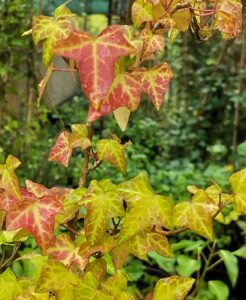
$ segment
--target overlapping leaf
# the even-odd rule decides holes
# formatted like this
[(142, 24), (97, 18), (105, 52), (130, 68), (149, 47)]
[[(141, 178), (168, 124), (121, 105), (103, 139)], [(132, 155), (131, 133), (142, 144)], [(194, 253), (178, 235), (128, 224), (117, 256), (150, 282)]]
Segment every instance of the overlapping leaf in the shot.
[(74, 32), (65, 40), (58, 43), (55, 49), (55, 53), (70, 58), (75, 59), (77, 63), (80, 75), (81, 82), (88, 98), (93, 108), (98, 109), (110, 86), (114, 78), (114, 69), (116, 61), (122, 56), (126, 56), (136, 51), (136, 49), (126, 40), (125, 33), (125, 27), (118, 25), (112, 25), (103, 30), (100, 35), (94, 37), (84, 32)]
[(115, 268), (118, 269), (122, 268), (128, 256), (131, 254), (141, 259), (147, 259), (147, 254), (151, 251), (155, 251), (159, 254), (166, 257), (172, 257), (173, 253), (170, 245), (166, 237), (157, 233), (151, 232), (135, 236), (126, 242), (120, 245), (113, 248), (112, 251), (112, 256)]
[(110, 87), (106, 96), (103, 100), (101, 106), (96, 110), (90, 107), (89, 114), (89, 120), (92, 121), (97, 119), (112, 112), (120, 107), (125, 107), (132, 111), (136, 110), (140, 103), (141, 96), (143, 92), (147, 93), (150, 96), (153, 103), (158, 110), (164, 101), (164, 97), (166, 93), (173, 75), (173, 73), (170, 67), (166, 62), (160, 65), (147, 70), (143, 68), (132, 72), (133, 73), (125, 72), (119, 73), (115, 78), (111, 86)]
[(80, 246), (76, 246), (70, 237), (66, 234), (62, 234), (58, 236), (57, 236), (54, 241), (51, 247), (47, 250), (47, 254), (51, 255), (54, 259), (59, 261), (63, 263), (65, 265), (69, 267), (74, 264), (78, 266), (79, 267), (81, 271), (83, 271), (88, 263), (88, 258), (84, 257), (83, 257), (78, 254)]
[(211, 214), (199, 203), (188, 201), (184, 202), (181, 202), (177, 204), (174, 208), (173, 215), (173, 222), (174, 226), (181, 227), (186, 227), (190, 229), (200, 235), (210, 240), (214, 239), (213, 238), (213, 222)]
[(143, 41), (143, 45), (142, 58), (147, 58), (152, 54), (158, 51), (162, 51), (164, 48), (164, 44), (165, 44), (163, 35), (158, 33), (153, 33), (150, 29), (144, 28), (146, 29), (142, 30), (140, 37)]
[(113, 300), (116, 299), (107, 292), (108, 291), (103, 290), (99, 287), (99, 283), (97, 279), (91, 272), (87, 272), (84, 277), (83, 276), (82, 282), (76, 290), (76, 299), (85, 300)]
[(222, 36), (225, 38), (234, 38), (239, 36), (241, 32), (242, 28), (242, 5), (240, 2), (233, 0), (220, 0), (219, 2), (218, 0), (217, 12), (216, 27), (222, 32)]
[[(39, 281), (38, 280), (36, 291), (39, 292), (53, 292), (57, 293), (62, 292), (64, 293), (72, 287), (78, 285), (79, 281), (75, 274), (68, 270), (61, 262), (50, 259), (47, 262), (44, 266), (41, 273)], [(57, 299), (61, 299), (60, 297)]]
[(166, 93), (168, 89), (171, 80), (173, 76), (173, 73), (170, 67), (167, 63), (164, 63), (160, 65), (155, 67), (148, 70), (145, 69), (138, 71), (135, 72), (135, 75), (140, 81), (142, 85), (142, 91), (148, 94), (150, 97), (157, 110), (159, 110), (164, 100), (164, 96)]
[(195, 281), (195, 279), (191, 278), (175, 276), (170, 277), (164, 278), (158, 281), (154, 291), (154, 295), (153, 300), (161, 300), (163, 299), (163, 295), (165, 295), (165, 298), (169, 300), (181, 300), (185, 299), (186, 296), (192, 287)]
[(236, 209), (238, 212), (242, 214), (246, 214), (246, 169), (244, 169), (240, 171), (235, 173), (230, 177), (230, 181), (234, 194), (234, 198)]
[(170, 198), (164, 196), (156, 195), (152, 190), (148, 182), (147, 175), (141, 174), (128, 182), (124, 183), (119, 186), (119, 190), (121, 191), (122, 195), (128, 202), (129, 210), (125, 218), (121, 231), (119, 239), (119, 243), (123, 243), (133, 237), (133, 236), (142, 232), (147, 228), (155, 225), (159, 226), (163, 226), (167, 228), (172, 228), (172, 221), (171, 219), (173, 204)]
[(126, 171), (126, 166), (125, 147), (118, 140), (112, 139), (102, 139), (97, 142), (97, 152), (98, 158), (100, 161), (104, 161), (110, 163), (116, 167), (120, 172), (125, 173)]
[(91, 142), (89, 138), (89, 131), (87, 126), (82, 124), (74, 124), (76, 125), (72, 125), (71, 130), (72, 128), (72, 133), (70, 133), (66, 131), (62, 132), (57, 139), (54, 146), (51, 150), (49, 156), (49, 160), (51, 161), (55, 161), (59, 163), (65, 165), (63, 166), (68, 167), (71, 157), (73, 148), (79, 147), (83, 150), (91, 146)]
[(53, 49), (56, 43), (61, 40), (65, 39), (71, 34), (74, 29), (74, 24), (73, 20), (74, 14), (66, 7), (65, 3), (57, 8), (55, 12), (55, 18), (41, 15), (34, 18), (32, 31), (33, 39), (36, 44), (43, 40), (43, 61), (45, 65), (49, 65), (52, 59), (54, 54)]
[(88, 240), (90, 244), (94, 244), (102, 238), (105, 233), (108, 226), (108, 220), (114, 217), (119, 217), (124, 214), (123, 201), (116, 186), (107, 179), (99, 182), (95, 180), (91, 181), (90, 185), (87, 191), (81, 201), (81, 205), (86, 205), (87, 209), (87, 214), (85, 220), (85, 233)]
[(153, 6), (152, 1), (148, 0), (135, 0), (132, 6), (132, 19), (134, 23), (137, 27), (139, 27), (145, 22), (154, 20), (153, 19)]
[(24, 229), (33, 234), (38, 244), (44, 253), (48, 247), (53, 239), (53, 235), (55, 222), (55, 218), (56, 214), (61, 213), (63, 209), (60, 203), (55, 195), (51, 194), (39, 198), (27, 192), (23, 196), (23, 200), (14, 206), (11, 211), (7, 212), (6, 222), (7, 230)]
[(11, 155), (10, 154), (7, 158), (6, 163), (5, 165), (1, 165), (0, 172), (1, 179), (0, 180), (0, 189), (4, 189), (7, 194), (16, 198), (19, 200), (21, 199), (21, 195), (20, 190), (19, 181), (15, 173), (15, 170), (21, 163), (17, 158)]

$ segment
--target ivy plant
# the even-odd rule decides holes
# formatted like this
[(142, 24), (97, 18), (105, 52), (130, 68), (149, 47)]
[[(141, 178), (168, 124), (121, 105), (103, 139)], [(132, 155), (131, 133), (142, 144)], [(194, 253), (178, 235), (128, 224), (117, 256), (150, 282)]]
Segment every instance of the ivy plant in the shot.
[[(130, 254), (144, 260), (150, 252), (170, 259), (175, 255), (169, 238), (189, 230), (213, 243), (208, 258), (200, 251), (205, 263), (204, 270), (196, 280), (188, 276), (198, 269), (194, 264), (191, 270), (182, 270), (182, 260), (186, 257), (179, 256), (180, 271), (184, 276), (168, 276), (161, 279), (156, 283), (154, 291), (147, 295), (148, 299), (182, 300), (190, 293), (190, 299), (195, 298), (208, 271), (223, 260), (228, 268), (231, 261), (237, 259), (229, 252), (223, 250), (216, 254), (216, 238), (213, 228), (214, 222), (224, 223), (224, 209), (229, 209), (238, 214), (246, 214), (246, 169), (239, 170), (230, 177), (231, 191), (226, 194), (216, 182), (204, 189), (194, 186), (187, 187), (191, 195), (190, 201), (182, 201), (176, 204), (170, 197), (157, 194), (151, 186), (146, 173), (141, 173), (131, 180), (115, 185), (108, 177), (89, 182), (88, 175), (103, 164), (111, 164), (121, 173), (126, 174), (126, 152), (131, 143), (124, 143), (115, 135), (97, 140), (93, 139), (93, 125), (95, 121), (112, 113), (122, 130), (126, 129), (130, 113), (138, 109), (142, 94), (146, 93), (158, 111), (162, 105), (173, 75), (173, 71), (167, 61), (157, 65), (156, 54), (164, 49), (166, 37), (173, 41), (181, 33), (191, 29), (199, 40), (207, 40), (219, 31), (224, 39), (239, 37), (242, 25), (242, 6), (239, 1), (231, 0), (197, 1), (163, 0), (135, 0), (132, 6), (132, 14), (133, 26), (119, 25), (110, 25), (96, 36), (81, 30), (78, 17), (64, 4), (56, 9), (53, 17), (40, 15), (34, 18), (32, 29), (26, 31), (24, 35), (32, 34), (35, 43), (43, 46), (43, 61), (49, 70), (39, 86), (40, 100), (46, 85), (53, 72), (78, 72), (83, 90), (89, 102), (88, 120), (83, 124), (73, 124), (71, 130), (60, 133), (49, 155), (49, 160), (68, 167), (74, 150), (83, 152), (83, 165), (77, 188), (73, 189), (59, 186), (48, 188), (39, 183), (27, 180), (24, 187), (20, 186), (16, 171), (21, 163), (18, 158), (11, 155), (7, 157), (5, 164), (0, 165), (0, 240), (2, 255), (0, 267), (3, 271), (0, 276), (0, 299), (106, 299), (142, 299), (146, 296), (142, 291), (131, 288), (130, 279), (124, 266)], [(31, 261), (32, 267), (29, 276), (17, 277), (10, 268), (11, 263), (16, 257), (20, 246), (29, 236), (33, 236), (40, 250), (18, 257), (16, 261)], [(227, 295), (227, 288), (219, 281), (208, 281), (208, 287), (216, 297), (218, 290)], [(55, 55), (62, 56), (68, 65), (67, 69), (57, 69), (51, 61)], [(8, 245), (13, 246), (12, 253), (8, 256), (5, 250)], [(228, 274), (235, 285), (235, 275), (232, 271)], [(219, 255), (219, 261), (212, 260)], [(234, 255), (242, 253), (243, 248)]]

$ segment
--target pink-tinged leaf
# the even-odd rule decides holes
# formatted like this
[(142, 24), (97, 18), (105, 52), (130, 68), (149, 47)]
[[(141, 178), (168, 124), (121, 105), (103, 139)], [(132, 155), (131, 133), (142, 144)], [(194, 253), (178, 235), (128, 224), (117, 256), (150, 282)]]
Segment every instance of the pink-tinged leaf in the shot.
[(35, 238), (43, 253), (44, 253), (51, 243), (53, 239), (53, 235), (55, 222), (55, 215), (62, 212), (62, 206), (58, 201), (54, 201), (51, 197), (43, 197), (43, 198), (32, 201), (24, 199), (15, 206), (13, 210), (8, 212), (6, 219), (6, 224), (7, 230), (25, 229), (34, 235)]
[(65, 131), (66, 132), (62, 132), (57, 139), (55, 145), (51, 150), (49, 156), (49, 160), (51, 161), (55, 161), (65, 166), (66, 167), (68, 167), (72, 153), (72, 148), (70, 147), (69, 140), (69, 133)]
[(103, 30), (96, 38), (84, 32), (74, 32), (65, 40), (58, 43), (55, 48), (55, 53), (62, 56), (74, 59), (76, 60), (80, 75), (81, 82), (88, 98), (93, 108), (98, 109), (110, 86), (114, 78), (114, 69), (116, 61), (122, 56), (126, 56), (136, 51), (136, 49), (127, 41), (125, 33), (125, 27), (120, 25), (112, 25)]
[(76, 265), (81, 269), (79, 270), (83, 271), (87, 265), (89, 261), (88, 257), (83, 257), (78, 254), (79, 249), (80, 247), (79, 246), (75, 246), (74, 243), (70, 237), (66, 234), (62, 234), (57, 237), (56, 238), (51, 246), (47, 251), (47, 254), (51, 255), (54, 259), (59, 261), (69, 267), (72, 265)]
[(165, 42), (164, 40), (164, 36), (163, 35), (158, 33), (154, 33), (149, 29), (145, 28), (147, 29), (142, 30), (140, 37), (143, 41), (143, 46), (142, 57), (145, 58), (149, 57), (152, 54), (158, 51), (163, 51)]
[(8, 211), (9, 210), (19, 202), (19, 200), (17, 198), (5, 191), (4, 191), (0, 193), (0, 210)]
[(138, 108), (140, 101), (141, 93), (141, 82), (130, 73), (123, 72), (117, 75), (109, 89), (107, 94), (98, 110), (95, 110), (91, 105), (89, 112), (89, 120), (92, 121), (108, 114), (120, 107), (127, 107), (130, 111), (134, 111)]
[(49, 196), (51, 193), (51, 191), (42, 185), (34, 182), (30, 180), (26, 180), (25, 184), (26, 184), (27, 191), (35, 196), (35, 197), (40, 198), (44, 197), (45, 196)]
[(151, 99), (157, 110), (159, 110), (164, 101), (164, 97), (168, 89), (171, 80), (173, 76), (173, 73), (170, 66), (166, 63), (164, 63), (160, 65), (152, 68), (148, 70), (145, 69), (141, 70), (135, 72), (135, 75), (142, 84), (142, 88), (143, 92), (147, 93), (151, 98)]
[(11, 155), (9, 155), (6, 161), (6, 165), (2, 165), (2, 173), (1, 171), (2, 176), (0, 182), (0, 188), (3, 189), (9, 194), (17, 198), (17, 199), (21, 199), (19, 181), (14, 171), (21, 163), (17, 158)]

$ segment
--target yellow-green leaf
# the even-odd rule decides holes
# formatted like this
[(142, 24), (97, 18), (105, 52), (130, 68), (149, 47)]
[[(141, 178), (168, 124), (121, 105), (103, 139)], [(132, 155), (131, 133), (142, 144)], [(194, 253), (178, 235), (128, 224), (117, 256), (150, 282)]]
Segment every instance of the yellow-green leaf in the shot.
[(111, 139), (112, 140), (106, 139), (102, 139), (97, 142), (97, 149), (98, 159), (101, 161), (105, 161), (114, 165), (120, 172), (125, 173), (126, 171), (126, 165), (125, 148), (119, 141)]
[(186, 296), (192, 287), (196, 279), (183, 277), (175, 276), (173, 276), (171, 277), (164, 278), (158, 281), (154, 291), (154, 295), (153, 300), (163, 300), (163, 295), (165, 295), (165, 299), (172, 300), (181, 300), (185, 299)]
[(234, 198), (236, 209), (238, 212), (242, 214), (246, 214), (246, 169), (244, 169), (240, 171), (235, 173), (230, 177), (230, 181), (234, 194)]

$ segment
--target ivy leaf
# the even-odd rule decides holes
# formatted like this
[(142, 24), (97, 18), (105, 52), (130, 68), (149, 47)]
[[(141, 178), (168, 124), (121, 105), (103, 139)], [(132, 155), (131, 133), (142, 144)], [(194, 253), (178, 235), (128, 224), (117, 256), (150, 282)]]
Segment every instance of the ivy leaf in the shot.
[(154, 193), (149, 185), (147, 177), (143, 174), (141, 174), (128, 182), (124, 183), (119, 186), (119, 190), (122, 192), (122, 196), (129, 202), (129, 210), (125, 217), (125, 220), (122, 226), (119, 238), (119, 243), (123, 243), (133, 237), (133, 236), (142, 232), (147, 228), (155, 225), (158, 226), (163, 226), (167, 228), (172, 228), (172, 214), (173, 204), (170, 198), (164, 196), (156, 195)]
[(224, 261), (227, 271), (227, 273), (229, 277), (233, 287), (235, 287), (238, 278), (239, 272), (238, 260), (237, 258), (234, 254), (229, 251), (225, 250), (220, 250), (219, 253), (220, 256)]
[(79, 297), (75, 299), (86, 300), (114, 300), (115, 298), (107, 293), (107, 292), (100, 289), (99, 288), (99, 283), (96, 277), (90, 272), (86, 272), (83, 278), (82, 277), (82, 282), (78, 288), (76, 290), (76, 295)]
[(77, 63), (80, 75), (80, 79), (83, 87), (92, 107), (97, 110), (106, 94), (114, 78), (114, 69), (116, 61), (122, 56), (126, 56), (136, 51), (136, 49), (127, 41), (125, 31), (126, 30), (124, 26), (116, 25), (111, 25), (104, 30), (96, 37), (84, 32), (74, 32), (65, 40), (58, 43), (55, 48), (55, 53), (62, 56), (75, 59)]
[(234, 198), (236, 209), (239, 213), (244, 214), (246, 213), (246, 169), (244, 169), (240, 171), (235, 173), (230, 177), (230, 181), (234, 194)]
[(143, 58), (147, 58), (152, 54), (158, 51), (162, 51), (164, 48), (165, 40), (164, 42), (164, 37), (163, 35), (158, 33), (154, 33), (149, 29), (145, 28), (141, 33), (139, 38), (143, 40), (143, 47), (142, 56)]
[(17, 294), (18, 290), (16, 289), (17, 281), (17, 280), (13, 272), (9, 268), (6, 270), (1, 274), (0, 275), (0, 288), (1, 292), (0, 296), (0, 300), (13, 300)]
[(127, 287), (127, 279), (125, 275), (120, 271), (117, 271), (115, 275), (108, 278), (102, 283), (102, 287), (113, 296), (116, 297), (113, 299), (122, 300), (133, 300), (135, 299), (131, 294), (126, 291)]
[(127, 107), (130, 111), (134, 111), (138, 108), (142, 91), (141, 88), (141, 82), (130, 73), (123, 72), (118, 74), (114, 79), (109, 89), (98, 110), (93, 109), (93, 107), (90, 107), (89, 112), (89, 121), (93, 121), (112, 112), (121, 107)]
[(59, 261), (63, 263), (65, 265), (69, 267), (72, 265), (76, 265), (81, 269), (79, 270), (83, 271), (88, 263), (88, 258), (83, 257), (78, 254), (78, 253), (80, 246), (75, 246), (74, 242), (72, 240), (68, 235), (64, 233), (56, 237), (52, 245), (48, 248), (47, 253), (47, 254), (51, 255), (54, 259)]
[(240, 34), (242, 29), (242, 5), (240, 2), (233, 0), (222, 0), (218, 2), (217, 8), (217, 12), (216, 17), (217, 15), (216, 23), (215, 27), (216, 27), (222, 32), (222, 36), (227, 39), (238, 37), (239, 37)]
[(119, 141), (112, 139), (102, 139), (97, 142), (97, 152), (98, 158), (100, 161), (104, 161), (110, 163), (115, 166), (118, 170), (124, 174), (125, 174), (126, 170), (126, 166), (125, 147)]
[(212, 281), (208, 281), (208, 288), (210, 292), (214, 295), (215, 295), (217, 300), (227, 300), (229, 296), (229, 289), (227, 285), (223, 282), (219, 280), (214, 280)]
[(144, 69), (137, 71), (134, 73), (136, 77), (141, 82), (142, 86), (142, 91), (148, 94), (151, 98), (151, 99), (157, 110), (159, 110), (164, 100), (164, 96), (166, 93), (168, 89), (171, 80), (173, 76), (173, 73), (170, 67), (167, 63), (162, 63), (161, 65), (157, 66), (154, 67), (148, 70)]
[(55, 18), (41, 15), (34, 18), (33, 25), (32, 33), (34, 41), (37, 45), (41, 41), (43, 41), (43, 62), (47, 67), (50, 63), (54, 54), (53, 49), (56, 43), (60, 40), (66, 39), (72, 32), (74, 28), (73, 23), (70, 18), (60, 18), (60, 15)]
[(6, 164), (1, 166), (1, 173), (0, 175), (2, 175), (0, 182), (0, 188), (5, 190), (8, 194), (18, 199), (19, 201), (21, 198), (21, 196), (19, 182), (14, 170), (22, 163), (17, 158), (11, 155), (7, 156)]
[(132, 19), (134, 23), (137, 27), (139, 27), (145, 22), (154, 20), (153, 19), (153, 5), (151, 1), (147, 0), (135, 0), (132, 6)]
[(8, 211), (9, 210), (15, 206), (19, 201), (16, 197), (3, 190), (0, 194), (0, 210)]
[(203, 206), (198, 203), (186, 201), (187, 202), (181, 202), (177, 204), (174, 208), (173, 215), (173, 220), (174, 226), (181, 227), (186, 227), (200, 235), (210, 240), (213, 240), (213, 223), (211, 215), (205, 210)]
[(79, 147), (80, 148), (83, 150), (84, 150), (91, 146), (91, 142), (89, 138), (89, 131), (88, 126), (87, 126), (83, 124), (75, 124), (71, 126), (72, 132), (69, 137), (69, 144), (71, 148)]
[(81, 201), (81, 205), (86, 205), (87, 210), (87, 214), (85, 218), (85, 233), (88, 240), (91, 245), (95, 244), (97, 242), (102, 238), (106, 231), (108, 226), (108, 220), (115, 217), (121, 217), (124, 213), (123, 202), (116, 185), (114, 185), (111, 181), (106, 179), (99, 182), (95, 180), (91, 181), (90, 185), (87, 191)]
[(27, 191), (35, 196), (35, 197), (40, 198), (45, 196), (49, 196), (52, 192), (48, 189), (42, 185), (34, 182), (30, 180), (26, 180), (25, 184), (26, 186)]
[(60, 262), (51, 259), (47, 261), (47, 262), (42, 269), (41, 273), (40, 278), (37, 284), (36, 292), (53, 292), (58, 293), (65, 290), (77, 285), (79, 281), (75, 274), (70, 271)]
[(189, 8), (184, 8), (186, 9), (179, 10), (173, 14), (171, 15), (172, 19), (175, 23), (175, 27), (177, 30), (185, 32), (186, 31), (189, 29), (190, 22), (192, 18), (192, 15)]
[(44, 93), (44, 92), (49, 80), (50, 80), (51, 76), (52, 76), (54, 67), (53, 64), (50, 64), (46, 72), (45, 76), (42, 80), (38, 85), (38, 89), (39, 95), (38, 99), (37, 101), (39, 106), (42, 97)]
[(126, 130), (130, 115), (131, 111), (128, 108), (124, 107), (119, 107), (118, 109), (114, 110), (114, 116), (117, 123), (123, 132), (124, 131)]
[(55, 222), (55, 215), (63, 211), (61, 204), (55, 199), (51, 196), (46, 196), (39, 199), (31, 200), (27, 198), (23, 197), (23, 201), (19, 202), (13, 209), (7, 213), (6, 224), (7, 230), (24, 229), (33, 234), (43, 253), (48, 248), (53, 239), (54, 226)]
[(112, 251), (112, 256), (114, 264), (116, 270), (122, 268), (126, 260), (130, 254), (134, 255), (140, 259), (147, 259), (147, 254), (152, 251), (154, 251), (163, 256), (168, 257), (172, 257), (173, 253), (172, 249), (166, 237), (160, 234), (156, 233), (148, 233), (146, 234), (136, 235), (132, 238), (126, 242), (113, 248)]
[(190, 290), (196, 279), (183, 277), (176, 276), (172, 276), (172, 277), (163, 278), (158, 281), (154, 291), (154, 295), (153, 300), (159, 300), (163, 299), (163, 295), (165, 295), (166, 299), (171, 300), (181, 300), (185, 299), (186, 296)]
[(72, 153), (72, 148), (70, 147), (69, 138), (69, 133), (65, 131), (66, 132), (62, 132), (57, 139), (54, 146), (51, 150), (49, 156), (49, 161), (55, 161), (65, 166), (66, 167), (68, 167), (71, 157)]
[(66, 5), (73, 0), (68, 0), (70, 1), (67, 1), (61, 5), (56, 8), (54, 14), (55, 18), (58, 19), (58, 18), (71, 17), (75, 16), (75, 14), (71, 12), (71, 11)]

